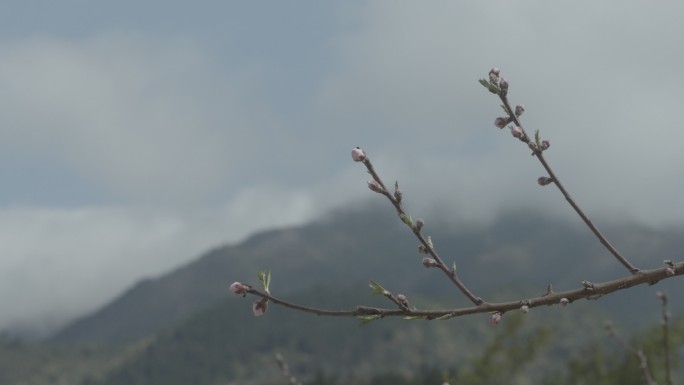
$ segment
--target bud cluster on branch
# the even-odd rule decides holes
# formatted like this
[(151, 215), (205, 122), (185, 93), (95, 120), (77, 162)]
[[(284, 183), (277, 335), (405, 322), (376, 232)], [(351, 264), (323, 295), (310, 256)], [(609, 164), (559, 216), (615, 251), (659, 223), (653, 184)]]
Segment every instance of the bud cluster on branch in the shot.
[(537, 178), (537, 183), (542, 186), (553, 184), (598, 240), (617, 261), (628, 270), (629, 275), (615, 280), (597, 283), (582, 280), (576, 289), (557, 293), (553, 291), (551, 285), (540, 296), (499, 303), (490, 303), (474, 294), (457, 273), (455, 259), (449, 266), (439, 254), (431, 237), (424, 234), (425, 222), (422, 218), (415, 220), (402, 207), (404, 195), (396, 181), (392, 189), (388, 188), (377, 173), (367, 153), (358, 146), (351, 150), (352, 161), (362, 163), (372, 178), (366, 183), (370, 190), (385, 197), (392, 204), (399, 218), (411, 231), (418, 241), (418, 252), (422, 256), (422, 265), (428, 268), (436, 268), (472, 303), (472, 307), (433, 310), (419, 309), (410, 306), (406, 295), (393, 293), (376, 282), (370, 284), (372, 293), (384, 296), (394, 304), (394, 308), (380, 308), (359, 305), (349, 310), (330, 310), (300, 305), (272, 296), (269, 290), (271, 272), (258, 272), (262, 290), (240, 282), (235, 282), (229, 287), (232, 293), (243, 296), (250, 294), (260, 298), (253, 304), (254, 316), (266, 314), (270, 302), (304, 312), (328, 316), (358, 317), (363, 323), (391, 316), (397, 316), (409, 319), (447, 319), (470, 314), (489, 313), (489, 323), (493, 325), (500, 323), (505, 313), (514, 310), (527, 313), (534, 307), (558, 305), (566, 306), (580, 299), (594, 299), (641, 284), (655, 284), (661, 280), (684, 274), (684, 262), (663, 261), (664, 266), (649, 270), (638, 269), (611, 244), (576, 203), (545, 159), (544, 154), (550, 147), (550, 140), (542, 139), (538, 129), (531, 138), (520, 121), (525, 109), (522, 104), (512, 108), (508, 98), (510, 84), (498, 68), (492, 68), (487, 79), (481, 79), (480, 83), (488, 90), (499, 97), (505, 115), (495, 118), (494, 125), (501, 129), (509, 125), (512, 136), (525, 144), (541, 164), (546, 174)]

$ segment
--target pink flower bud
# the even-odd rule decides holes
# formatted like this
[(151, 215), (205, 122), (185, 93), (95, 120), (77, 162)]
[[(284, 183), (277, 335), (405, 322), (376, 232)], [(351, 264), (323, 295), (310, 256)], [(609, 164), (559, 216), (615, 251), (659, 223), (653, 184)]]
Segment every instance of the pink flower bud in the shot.
[(416, 222), (415, 226), (418, 231), (420, 231), (423, 227), (425, 223), (423, 218), (419, 218)]
[(264, 298), (261, 299), (253, 303), (253, 313), (255, 317), (261, 316), (265, 314), (268, 308), (268, 300)]
[(437, 266), (437, 262), (433, 259), (428, 257), (424, 257), (422, 260), (422, 264), (426, 267), (428, 268)]
[(405, 295), (401, 294), (398, 294), (396, 298), (400, 303), (402, 306), (408, 308), (409, 304), (409, 303)]
[(568, 305), (570, 301), (566, 298), (564, 297), (560, 299), (560, 303), (562, 306), (566, 306)]
[(538, 149), (536, 143), (535, 143), (531, 141), (529, 143), (528, 141), (528, 146), (531, 150), (535, 152), (539, 150)]
[(352, 158), (355, 162), (361, 162), (365, 160), (366, 159), (366, 155), (364, 151), (359, 147), (355, 147), (351, 152)]
[(497, 83), (499, 80), (500, 70), (497, 68), (492, 68), (489, 72), (489, 78), (490, 82), (495, 83)]
[(539, 177), (537, 181), (540, 186), (545, 186), (553, 182), (553, 179), (549, 177), (541, 176), (543, 177)]
[(242, 295), (246, 294), (247, 290), (249, 287), (239, 282), (235, 282), (230, 285), (229, 291), (233, 293), (238, 295)]
[(509, 84), (506, 78), (502, 77), (499, 83), (499, 87), (500, 87), (502, 92), (504, 95), (506, 94), (509, 87)]
[(675, 268), (671, 266), (668, 266), (665, 271), (667, 276), (674, 276), (676, 273)]
[(527, 314), (529, 311), (529, 307), (528, 305), (525, 305), (521, 306), (520, 310), (525, 314)]
[(511, 131), (512, 135), (517, 138), (522, 138), (523, 136), (523, 131), (521, 127), (517, 126), (511, 129)]
[(519, 117), (524, 113), (525, 109), (523, 105), (516, 105), (515, 110), (515, 114), (518, 118)]
[(510, 118), (506, 117), (497, 117), (495, 120), (495, 126), (501, 129), (505, 127), (510, 121)]
[(494, 312), (496, 313), (492, 313), (489, 319), (489, 323), (492, 325), (496, 325), (500, 322), (502, 318), (502, 314), (499, 312)]
[(369, 189), (374, 192), (378, 193), (382, 193), (384, 190), (382, 186), (377, 181), (373, 180), (372, 180), (367, 182)]
[(548, 140), (542, 140), (541, 145), (541, 147), (542, 151), (547, 150), (550, 146), (550, 141)]

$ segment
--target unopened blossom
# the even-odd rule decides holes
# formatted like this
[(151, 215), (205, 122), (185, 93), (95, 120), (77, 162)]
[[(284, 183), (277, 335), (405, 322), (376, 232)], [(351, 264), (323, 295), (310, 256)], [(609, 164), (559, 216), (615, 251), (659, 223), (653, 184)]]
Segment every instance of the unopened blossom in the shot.
[(425, 223), (423, 218), (419, 218), (416, 222), (416, 224), (415, 225), (417, 230), (420, 231), (424, 225)]
[(515, 114), (518, 118), (519, 117), (524, 113), (525, 109), (523, 105), (516, 105), (515, 110)]
[(509, 84), (506, 78), (502, 77), (499, 83), (499, 86), (503, 95), (506, 95), (507, 92), (509, 87)]
[(497, 117), (495, 120), (495, 126), (501, 129), (503, 128), (509, 123), (510, 119), (511, 118), (505, 117)]
[(517, 138), (522, 138), (523, 136), (523, 131), (521, 127), (517, 126), (511, 129), (511, 131), (512, 135)]
[(249, 287), (246, 285), (239, 282), (235, 282), (230, 285), (229, 291), (233, 293), (238, 295), (242, 295), (246, 294), (247, 290)]
[(497, 68), (492, 68), (489, 72), (489, 78), (492, 83), (497, 83), (499, 80), (500, 70)]
[(364, 151), (359, 147), (355, 147), (352, 151), (351, 153), (352, 157), (353, 160), (357, 162), (361, 162), (365, 160), (366, 159), (366, 155)]
[(403, 294), (398, 294), (396, 297), (402, 306), (408, 308), (409, 304), (409, 303), (406, 296)]
[(523, 306), (522, 305), (520, 309), (524, 314), (525, 312), (525, 314), (529, 312), (529, 307), (528, 305), (524, 305)]
[(265, 297), (253, 303), (253, 313), (256, 317), (264, 315), (268, 309), (268, 301)]
[(370, 190), (378, 193), (382, 193), (384, 190), (380, 183), (374, 180), (372, 180), (367, 182), (368, 186)]
[(564, 297), (560, 299), (560, 304), (563, 306), (567, 306), (569, 304), (569, 300), (566, 298)]
[(500, 312), (496, 312), (490, 315), (489, 322), (491, 325), (496, 325), (500, 322), (502, 318), (502, 314)]
[(537, 183), (541, 186), (545, 186), (553, 182), (553, 178), (543, 176), (538, 178)]
[(550, 141), (548, 140), (542, 140), (541, 145), (541, 149), (543, 150), (547, 150), (550, 146)]
[(433, 267), (437, 266), (437, 262), (433, 259), (428, 257), (424, 257), (422, 260), (422, 264), (426, 267)]

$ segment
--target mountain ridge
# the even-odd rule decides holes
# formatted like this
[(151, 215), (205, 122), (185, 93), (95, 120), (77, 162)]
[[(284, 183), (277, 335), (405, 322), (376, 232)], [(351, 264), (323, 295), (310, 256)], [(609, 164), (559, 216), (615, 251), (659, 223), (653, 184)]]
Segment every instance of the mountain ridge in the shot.
[[(371, 279), (393, 289), (429, 296), (454, 290), (448, 281), (420, 265), (421, 256), (416, 252), (417, 242), (409, 230), (385, 207), (372, 206), (361, 210), (339, 211), (306, 225), (260, 232), (235, 245), (216, 247), (196, 259), (161, 277), (141, 281), (94, 313), (81, 318), (54, 335), (50, 341), (64, 343), (85, 342), (125, 344), (172, 327), (224, 298), (229, 284), (235, 280), (254, 284), (257, 270), (270, 269), (273, 273), (273, 289), (281, 296), (317, 285), (365, 287)], [(491, 301), (508, 299), (504, 288), (520, 286), (545, 288), (550, 282), (559, 290), (574, 288), (581, 279), (596, 281), (615, 278), (624, 273), (621, 268), (586, 229), (533, 211), (503, 213), (496, 222), (480, 226), (450, 225), (438, 219), (424, 227), (427, 234), (431, 234), (437, 249), (448, 264), (455, 260), (464, 282), (475, 291), (492, 293)], [(646, 244), (649, 254), (671, 255), (684, 244), (676, 231), (654, 232), (645, 237), (646, 227), (623, 225), (605, 227), (615, 236), (617, 245), (624, 241), (635, 253)], [(454, 296), (453, 307), (468, 304), (464, 298)], [(650, 268), (662, 261), (649, 258)], [(645, 261), (642, 256), (634, 261), (640, 266)]]

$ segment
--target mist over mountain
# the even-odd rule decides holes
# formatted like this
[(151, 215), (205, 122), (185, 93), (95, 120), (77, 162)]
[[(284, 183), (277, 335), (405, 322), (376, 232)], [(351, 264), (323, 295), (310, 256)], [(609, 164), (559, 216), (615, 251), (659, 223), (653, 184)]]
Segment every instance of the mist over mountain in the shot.
[[(381, 205), (371, 205), (366, 208), (334, 212), (324, 218), (304, 226), (272, 230), (259, 233), (239, 244), (218, 247), (200, 256), (197, 260), (161, 277), (142, 281), (99, 310), (76, 321), (51, 337), (54, 342), (89, 342), (124, 344), (172, 327), (226, 298), (228, 285), (235, 280), (256, 285), (256, 271), (269, 269), (273, 274), (272, 290), (278, 297), (322, 286), (344, 290), (365, 288), (370, 280), (375, 280), (394, 291), (409, 295), (434, 296), (448, 300), (443, 306), (462, 306), (468, 303), (439, 273), (421, 266), (421, 256), (416, 252), (417, 241), (391, 210)], [(585, 227), (571, 221), (548, 217), (529, 209), (501, 214), (497, 220), (486, 224), (451, 223), (443, 218), (429, 219), (423, 231), (432, 236), (437, 250), (447, 263), (455, 261), (463, 281), (477, 294), (490, 301), (508, 300), (519, 294), (540, 294), (551, 283), (557, 291), (576, 288), (581, 280), (597, 281), (616, 278), (624, 274), (623, 269)], [(602, 226), (615, 245), (638, 266), (645, 268), (659, 267), (663, 259), (675, 259), (684, 244), (681, 229), (655, 229), (630, 223), (608, 224)], [(625, 294), (617, 294), (604, 301), (605, 307), (629, 311), (654, 292), (653, 288), (636, 288)], [(639, 315), (637, 310), (627, 318), (638, 325)], [(675, 288), (683, 288), (680, 280), (673, 280)], [(243, 311), (250, 312), (249, 305), (245, 303)], [(623, 306), (629, 301), (629, 308)]]

